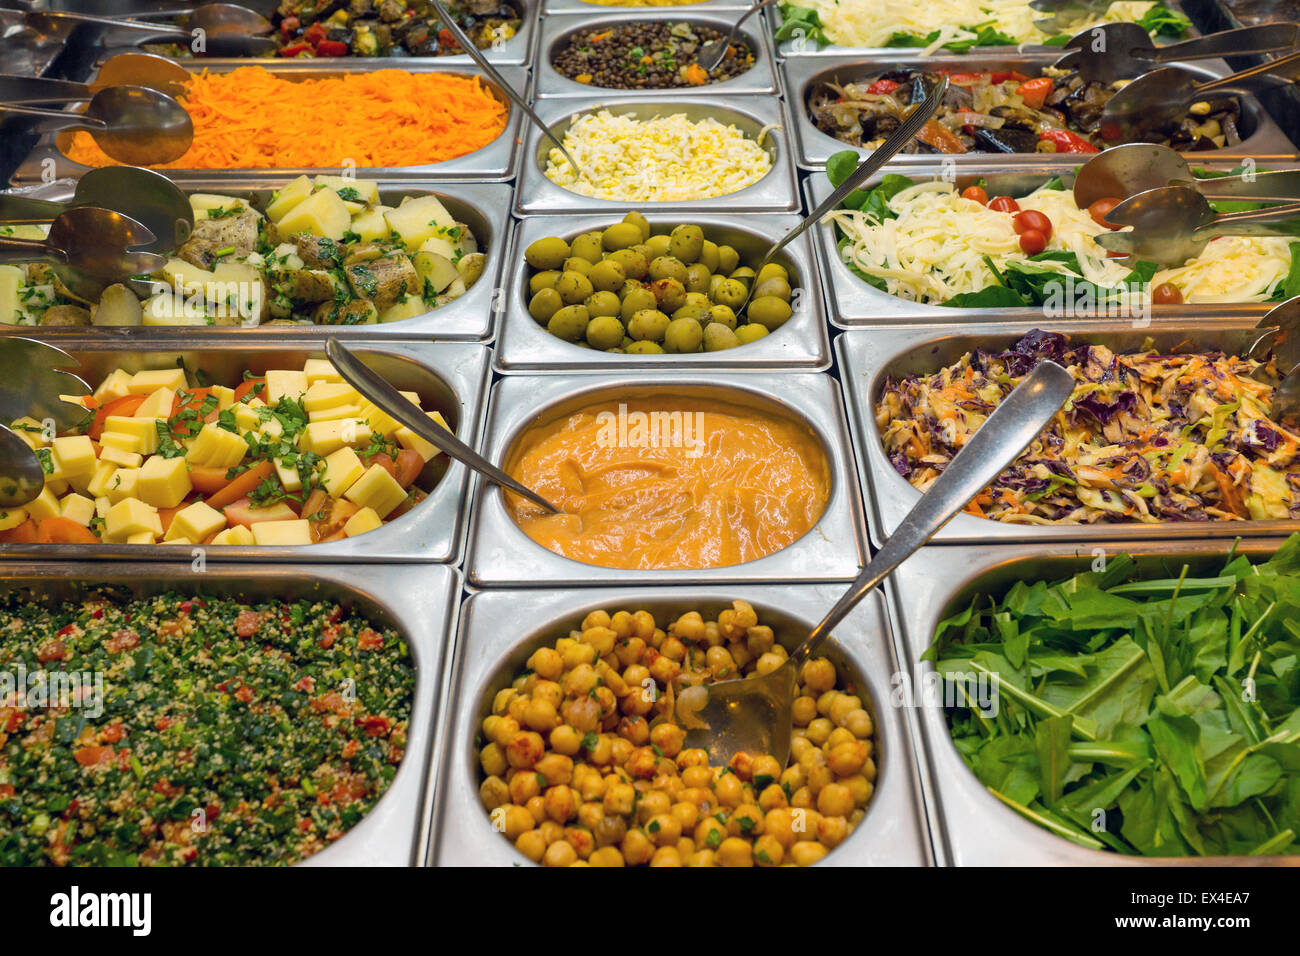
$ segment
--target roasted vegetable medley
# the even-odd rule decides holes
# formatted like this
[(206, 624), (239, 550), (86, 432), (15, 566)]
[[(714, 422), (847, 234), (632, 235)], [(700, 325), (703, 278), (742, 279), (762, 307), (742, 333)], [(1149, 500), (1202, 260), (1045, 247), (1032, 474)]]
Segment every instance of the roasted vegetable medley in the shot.
[(725, 35), (713, 28), (688, 22), (646, 21), (619, 26), (580, 30), (569, 36), (552, 61), (553, 69), (577, 82), (597, 87), (627, 90), (700, 86), (734, 78), (746, 72), (754, 64), (754, 53), (742, 37), (728, 47), (726, 58), (713, 72), (707, 72), (697, 63), (700, 50), (705, 44), (725, 39)]
[(1039, 525), (1124, 522), (1278, 520), (1300, 516), (1300, 474), (1295, 473), (1300, 437), (1267, 417), (1279, 376), (1273, 363), (1214, 352), (1162, 354), (1152, 349), (1118, 355), (1102, 344), (1071, 344), (1065, 335), (1035, 330), (1004, 352), (979, 349), (932, 374), (887, 380), (874, 411), (890, 463), (917, 489), (927, 489), (990, 413), (1041, 360), (1049, 359), (1067, 367), (1078, 382), (1072, 398), (1041, 437), (966, 509), (972, 514), (1006, 522)]
[(0, 669), (28, 680), (0, 700), (0, 866), (289, 865), (317, 853), (358, 824), (392, 782), (404, 755), (415, 680), (408, 650), (399, 635), (329, 601), (258, 602), (174, 594), (131, 600), (104, 593), (76, 602), (43, 602), (12, 594), (0, 601)]
[(662, 624), (649, 611), (593, 611), (568, 635), (536, 649), (521, 675), (494, 696), (475, 742), (481, 774), (480, 797), (495, 826), (525, 857), (549, 866), (766, 866), (814, 864), (843, 842), (863, 817), (877, 774), (871, 713), (851, 681), (826, 657), (807, 660), (798, 674), (790, 765), (782, 768), (771, 755), (740, 753), (726, 766), (709, 766), (706, 751), (684, 748), (685, 731), (675, 723), (655, 719), (674, 713), (676, 694), (687, 687), (771, 672), (787, 660), (786, 650), (747, 602), (738, 600), (711, 620), (694, 610)]

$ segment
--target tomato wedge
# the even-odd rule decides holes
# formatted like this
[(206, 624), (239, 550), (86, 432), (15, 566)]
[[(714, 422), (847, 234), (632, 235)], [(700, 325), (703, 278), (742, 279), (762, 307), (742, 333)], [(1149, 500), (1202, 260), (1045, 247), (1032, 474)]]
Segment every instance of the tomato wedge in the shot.
[(201, 494), (207, 496), (215, 494), (231, 482), (226, 476), (228, 469), (217, 467), (189, 466), (189, 476), (194, 489)]
[(395, 478), (403, 488), (408, 488), (416, 481), (424, 467), (425, 461), (418, 453), (410, 449), (402, 449), (399, 453), (395, 463)]
[[(203, 403), (213, 394), (210, 388), (200, 388), (186, 393), (191, 399), (183, 403), (179, 394), (174, 401), (170, 414), (173, 419), (183, 410), (191, 410), (197, 414), (202, 411)], [(214, 422), (218, 419), (220, 409), (214, 406), (210, 412), (200, 420), (176, 422), (171, 429), (178, 438), (191, 437), (197, 435), (201, 429), (203, 423)]]
[(107, 416), (131, 416), (145, 401), (146, 395), (128, 395), (108, 403), (97, 410), (89, 430), (87, 434), (95, 441), (99, 440), (105, 428)]
[(223, 510), (229, 526), (239, 525), (248, 526), (261, 521), (293, 520), (299, 516), (284, 502), (256, 508), (247, 497), (242, 497), (224, 506)]
[(34, 543), (38, 541), (38, 524), (33, 520), (29, 518), (12, 529), (0, 531), (0, 543)]
[(310, 512), (304, 510), (303, 515), (318, 514), (322, 517), (312, 521), (311, 527), (313, 541), (335, 540), (343, 536), (343, 526), (360, 508), (352, 502), (345, 499), (334, 499), (327, 496), (326, 501), (319, 505), (316, 511)]
[(50, 517), (41, 520), (38, 526), (36, 540), (40, 543), (97, 543), (100, 539), (86, 527), (70, 519), (61, 517)]
[(253, 393), (253, 397), (261, 397), (265, 390), (266, 381), (265, 377), (255, 377), (244, 380), (241, 384), (235, 388), (233, 398), (234, 402), (241, 402), (249, 393)]

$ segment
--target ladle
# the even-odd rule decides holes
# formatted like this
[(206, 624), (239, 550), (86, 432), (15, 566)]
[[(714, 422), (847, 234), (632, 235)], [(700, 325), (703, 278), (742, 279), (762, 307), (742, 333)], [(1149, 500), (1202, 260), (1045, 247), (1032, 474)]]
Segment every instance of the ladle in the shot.
[(1196, 177), (1185, 157), (1169, 147), (1145, 143), (1130, 143), (1109, 148), (1095, 155), (1077, 173), (1073, 188), (1074, 201), (1082, 209), (1103, 198), (1126, 199), (1144, 191), (1170, 185), (1192, 186), (1210, 200), (1231, 200), (1250, 199), (1258, 201), (1287, 202), (1300, 199), (1300, 170), (1252, 171), (1228, 177), (1200, 179)]
[[(34, 129), (39, 132), (87, 130), (102, 150), (113, 159), (131, 165), (160, 165), (178, 159), (188, 151), (193, 141), (193, 124), (188, 112), (173, 98), (154, 90), (141, 87), (116, 86), (103, 89), (93, 95), (84, 113), (50, 109), (13, 103), (0, 103), (0, 113), (35, 119)], [(68, 102), (79, 102), (84, 97), (68, 97)]]

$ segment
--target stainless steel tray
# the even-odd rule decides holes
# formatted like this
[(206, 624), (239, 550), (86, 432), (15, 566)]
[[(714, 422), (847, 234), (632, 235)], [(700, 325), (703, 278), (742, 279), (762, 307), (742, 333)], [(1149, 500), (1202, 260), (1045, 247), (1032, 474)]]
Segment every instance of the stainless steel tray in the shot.
[[(226, 561), (296, 562), (458, 562), (464, 526), (469, 471), (463, 465), (440, 456), (426, 468), (418, 485), (431, 490), (427, 499), (409, 513), (367, 534), (339, 541), (303, 546), (198, 546), (105, 544), (0, 544), (0, 559), (42, 559), (197, 562), (200, 556), (209, 564)], [(56, 343), (80, 361), (79, 375), (93, 386), (113, 369), (175, 368), (179, 359), (190, 372), (201, 367), (214, 383), (237, 382), (244, 368), (259, 373), (268, 368), (300, 368), (307, 357), (324, 358), (324, 338), (290, 345), (269, 337), (225, 337), (219, 341), (180, 345), (175, 337), (132, 335), (115, 340), (102, 337), (62, 338)], [(439, 410), (461, 440), (477, 448), (488, 372), (488, 349), (476, 344), (388, 342), (355, 342), (353, 348), (365, 356), (367, 363), (400, 389), (419, 392), (424, 408)]]
[(580, 563), (549, 551), (529, 538), (508, 515), (500, 490), (482, 483), (477, 485), (469, 555), (466, 565), (467, 583), (476, 587), (587, 586), (617, 584), (775, 583), (785, 581), (846, 581), (856, 577), (861, 565), (864, 535), (858, 489), (853, 481), (846, 430), (835, 380), (821, 374), (752, 374), (710, 377), (706, 383), (686, 383), (676, 372), (642, 372), (632, 377), (610, 374), (561, 377), (508, 376), (493, 386), (483, 456), (500, 465), (524, 429), (560, 417), (593, 402), (614, 397), (664, 394), (676, 398), (691, 396), (709, 400), (724, 400), (802, 421), (816, 433), (826, 451), (832, 479), (831, 494), (821, 520), (805, 535), (781, 551), (741, 565), (699, 570), (616, 570)]
[[(584, 0), (543, 0), (543, 14), (547, 17), (557, 14), (585, 13), (594, 16), (610, 14), (638, 15), (661, 8), (652, 6), (615, 4), (611, 5), (589, 3)], [(670, 9), (686, 13), (708, 13), (720, 10), (742, 10), (750, 5), (743, 0), (705, 0), (698, 2), (673, 5)]]
[(19, 25), (7, 26), (0, 19), (0, 73), (11, 75), (32, 76), (44, 76), (64, 50), (75, 28), (65, 24), (53, 24), (49, 31), (37, 31), (25, 28)]
[[(825, 291), (828, 314), (832, 325), (844, 329), (891, 326), (901, 323), (966, 326), (1003, 321), (1040, 323), (1047, 321), (1041, 307), (1009, 308), (961, 308), (913, 302), (874, 288), (850, 271), (838, 253), (836, 227), (826, 220), (812, 229)], [(970, 166), (959, 169), (955, 180), (960, 189), (982, 177), (989, 182), (990, 194), (1024, 195), (1056, 175), (1071, 186), (1078, 159), (1065, 161), (1043, 161), (1010, 169), (1003, 165)], [(1161, 320), (1192, 323), (1206, 316), (1229, 316), (1258, 321), (1276, 302), (1165, 305), (1160, 307)], [(823, 173), (814, 173), (805, 178), (804, 189), (811, 209), (833, 191)], [(942, 175), (939, 165), (894, 169), (920, 182)], [(1229, 170), (1232, 162), (1193, 163), (1195, 167)], [(1288, 168), (1296, 166), (1294, 158), (1288, 162), (1267, 162), (1266, 168)], [(1129, 319), (1113, 319), (1115, 328), (1128, 327)], [(872, 178), (864, 188), (870, 189), (880, 182), (884, 174)]]
[[(972, 325), (960, 331), (937, 327), (844, 333), (836, 341), (864, 497), (868, 499), (870, 539), (878, 546), (895, 530), (921, 495), (889, 464), (872, 411), (887, 377), (935, 371), (953, 362), (972, 349), (1004, 350), (1034, 327), (1067, 333), (1074, 342), (1102, 343), (1116, 351), (1140, 348), (1143, 342), (1151, 339), (1157, 349), (1187, 351), (1213, 347), (1242, 355), (1261, 334), (1251, 324), (1224, 320), (1189, 326), (1159, 323), (1143, 328), (1097, 322), (1060, 323), (1041, 321), (1033, 325)], [(1028, 526), (1006, 523), (962, 513), (953, 518), (933, 539), (937, 543), (1096, 541), (1131, 541), (1209, 539), (1230, 541), (1239, 536), (1262, 537), (1300, 533), (1300, 520), (1131, 523), (1127, 524)]]
[[(1241, 857), (1156, 859), (1088, 849), (1056, 836), (1025, 819), (990, 794), (967, 767), (953, 745), (942, 707), (918, 694), (917, 712), (929, 770), (931, 827), (939, 852), (954, 866), (1256, 866), (1300, 864), (1300, 857)], [(1093, 546), (1052, 543), (1034, 545), (925, 548), (896, 570), (891, 582), (898, 650), (915, 689), (932, 669), (932, 664), (918, 660), (930, 644), (939, 621), (967, 605), (975, 592), (1002, 591), (1015, 580), (1057, 579), (1088, 569), (1095, 559)], [(1195, 571), (1220, 566), (1232, 542), (1144, 542), (1133, 545), (1097, 542), (1097, 548), (1110, 556), (1127, 551), (1137, 557), (1139, 566), (1162, 578), (1171, 566), (1189, 562)], [(1269, 556), (1282, 542), (1257, 540), (1241, 544), (1236, 552), (1257, 558)], [(448, 788), (459, 789), (459, 782), (448, 778)]]
[(335, 843), (299, 864), (305, 866), (418, 866), (428, 838), (428, 815), (437, 778), (437, 767), (430, 767), (430, 750), (435, 734), (446, 661), (458, 618), (459, 576), (453, 568), (435, 566), (388, 566), (342, 565), (304, 570), (289, 563), (237, 569), (210, 567), (203, 573), (173, 565), (133, 561), (108, 565), (96, 562), (7, 564), (0, 572), (0, 588), (67, 598), (102, 585), (122, 586), (134, 596), (146, 597), (173, 591), (188, 591), (201, 594), (283, 600), (302, 598), (333, 599), (361, 609), (377, 622), (400, 631), (410, 649), (416, 672), (407, 751), (387, 792), (360, 822)]
[[(358, 177), (391, 180), (473, 180), (481, 182), (506, 181), (514, 175), (520, 119), (520, 112), (511, 106), (503, 133), (488, 145), (474, 152), (442, 162), (417, 166), (389, 167), (355, 167)], [(69, 176), (78, 177), (89, 168), (66, 158), (57, 145), (71, 134), (45, 134), (10, 179), (15, 184), (26, 184)], [(225, 170), (169, 169), (166, 174), (180, 185), (193, 180), (209, 180), (223, 172), (248, 180), (285, 180), (299, 175), (336, 172), (348, 158), (340, 155), (339, 166), (283, 169), (256, 168)], [(330, 60), (303, 60), (281, 61), (269, 67), (270, 72), (288, 79), (315, 79), (343, 74), (368, 72), (367, 67), (354, 68), (343, 58)], [(424, 58), (403, 68), (412, 73), (432, 73), (445, 72), (479, 76), (501, 101), (506, 102), (507, 98), (476, 66), (444, 65), (435, 58)], [(246, 65), (243, 61), (231, 60), (215, 65), (208, 59), (180, 64), (193, 73), (207, 69), (214, 73), (225, 73)], [(506, 81), (519, 90), (526, 89), (527, 73), (521, 67), (502, 67), (498, 69)]]
[[(495, 366), (502, 373), (529, 372), (613, 371), (625, 369), (725, 367), (731, 369), (807, 368), (820, 370), (830, 366), (829, 346), (811, 240), (807, 234), (788, 245), (776, 258), (797, 281), (791, 284), (801, 291), (795, 312), (785, 325), (754, 343), (715, 353), (645, 355), (611, 354), (580, 347), (555, 337), (535, 321), (528, 311), (528, 269), (523, 258), (524, 249), (537, 238), (556, 235), (572, 238), (591, 229), (612, 224), (622, 217), (616, 214), (598, 217), (591, 214), (565, 217), (528, 217), (516, 225), (505, 275), (512, 277), (503, 282), (504, 309)], [(757, 262), (777, 236), (798, 224), (798, 217), (783, 215), (730, 215), (693, 213), (685, 217), (654, 211), (646, 215), (652, 226), (670, 228), (685, 220), (701, 225), (710, 239), (721, 237), (752, 261)]]
[[(501, 296), (497, 294), (509, 245), (511, 188), (505, 184), (460, 184), (439, 188), (384, 181), (378, 190), (382, 201), (395, 206), (406, 195), (436, 195), (457, 221), (468, 223), (487, 258), (484, 274), (464, 295), (440, 308), (397, 322), (364, 325), (220, 326), (150, 327), (144, 330), (101, 327), (20, 326), (0, 324), (0, 337), (7, 333), (31, 336), (135, 335), (140, 334), (168, 336), (178, 341), (224, 334), (269, 334), (288, 342), (319, 339), (323, 335), (348, 339), (413, 339), (443, 341), (486, 341), (494, 337)], [(204, 179), (187, 180), (184, 185), (188, 192), (209, 192), (246, 199), (262, 210), (274, 191), (289, 180), (283, 177), (270, 180), (219, 175)], [(76, 182), (67, 178), (45, 187), (32, 187), (28, 195), (59, 202), (71, 200)]]
[[(495, 691), (509, 683), (533, 649), (564, 634), (593, 609), (643, 608), (668, 618), (693, 609), (714, 613), (739, 598), (751, 602), (762, 621), (773, 626), (781, 643), (792, 649), (840, 595), (840, 589), (832, 585), (739, 587), (684, 586), (671, 588), (479, 593), (465, 601), (454, 667), (450, 669), (438, 750), (442, 763), (434, 816), (434, 835), (428, 858), (432, 865), (523, 865), (529, 862), (494, 828), (479, 799), (477, 750), (472, 744)], [(882, 599), (874, 595), (851, 613), (823, 653), (852, 674), (875, 721), (879, 777), (865, 816), (845, 842), (826, 857), (823, 866), (921, 866), (933, 862), (922, 812), (913, 746), (915, 735), (910, 714), (889, 705), (889, 674), (897, 673)]]
[(535, 110), (550, 129), (562, 138), (574, 118), (605, 107), (617, 115), (632, 114), (644, 120), (657, 115), (683, 114), (694, 122), (709, 116), (724, 124), (733, 124), (752, 139), (766, 126), (780, 127), (769, 130), (763, 144), (772, 156), (772, 167), (760, 181), (734, 193), (709, 199), (669, 202), (643, 203), (605, 200), (578, 195), (552, 182), (545, 175), (546, 157), (553, 144), (531, 125), (525, 135), (516, 194), (516, 212), (520, 214), (567, 214), (634, 209), (658, 209), (686, 212), (713, 210), (731, 212), (787, 212), (799, 209), (793, 149), (781, 100), (774, 96), (734, 96), (723, 105), (706, 94), (682, 95), (673, 91), (660, 91), (661, 96), (614, 94), (582, 100), (574, 98), (540, 99)]
[[(802, 169), (821, 170), (831, 154), (853, 148), (818, 129), (810, 119), (806, 105), (809, 90), (826, 80), (853, 81), (897, 69), (924, 69), (979, 72), (1013, 70), (1033, 76), (1053, 60), (1039, 55), (1015, 54), (988, 56), (973, 53), (966, 55), (867, 58), (852, 56), (790, 58), (782, 63), (781, 69)], [(1189, 161), (1197, 164), (1237, 156), (1293, 158), (1297, 150), (1254, 96), (1241, 96), (1244, 127), (1252, 131), (1236, 146), (1187, 154)], [(958, 166), (998, 163), (1011, 167), (1042, 165), (1045, 154), (1008, 154), (970, 153), (952, 157)], [(1206, 79), (1227, 75), (1230, 70), (1222, 60), (1175, 64)], [(901, 154), (892, 161), (893, 165), (933, 165), (941, 158), (934, 155)], [(1071, 165), (1077, 165), (1084, 157), (1068, 156)], [(856, 148), (863, 157), (871, 151)]]
[(541, 28), (536, 65), (533, 71), (537, 97), (588, 97), (604, 93), (637, 95), (643, 97), (670, 97), (680, 93), (711, 96), (738, 93), (775, 94), (778, 88), (769, 38), (762, 28), (762, 21), (754, 19), (739, 34), (755, 53), (755, 63), (746, 73), (731, 79), (703, 86), (678, 89), (614, 90), (580, 83), (561, 74), (552, 65), (554, 56), (568, 35), (579, 29), (596, 29), (628, 23), (651, 21), (689, 22), (694, 25), (711, 27), (726, 35), (735, 21), (735, 15), (682, 14), (675, 8), (657, 7), (629, 16), (625, 10), (606, 17), (548, 15)]

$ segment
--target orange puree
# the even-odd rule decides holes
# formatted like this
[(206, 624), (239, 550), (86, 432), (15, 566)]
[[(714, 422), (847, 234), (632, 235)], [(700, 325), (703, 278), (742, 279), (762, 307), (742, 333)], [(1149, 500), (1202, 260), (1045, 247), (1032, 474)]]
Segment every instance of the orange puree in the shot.
[(515, 444), (506, 470), (566, 512), (552, 516), (515, 495), (508, 496), (513, 518), (531, 538), (549, 550), (584, 563), (619, 569), (696, 569), (734, 565), (774, 553), (798, 539), (820, 520), (830, 492), (829, 468), (820, 442), (808, 426), (729, 403), (664, 397), (600, 402), (525, 432)]

